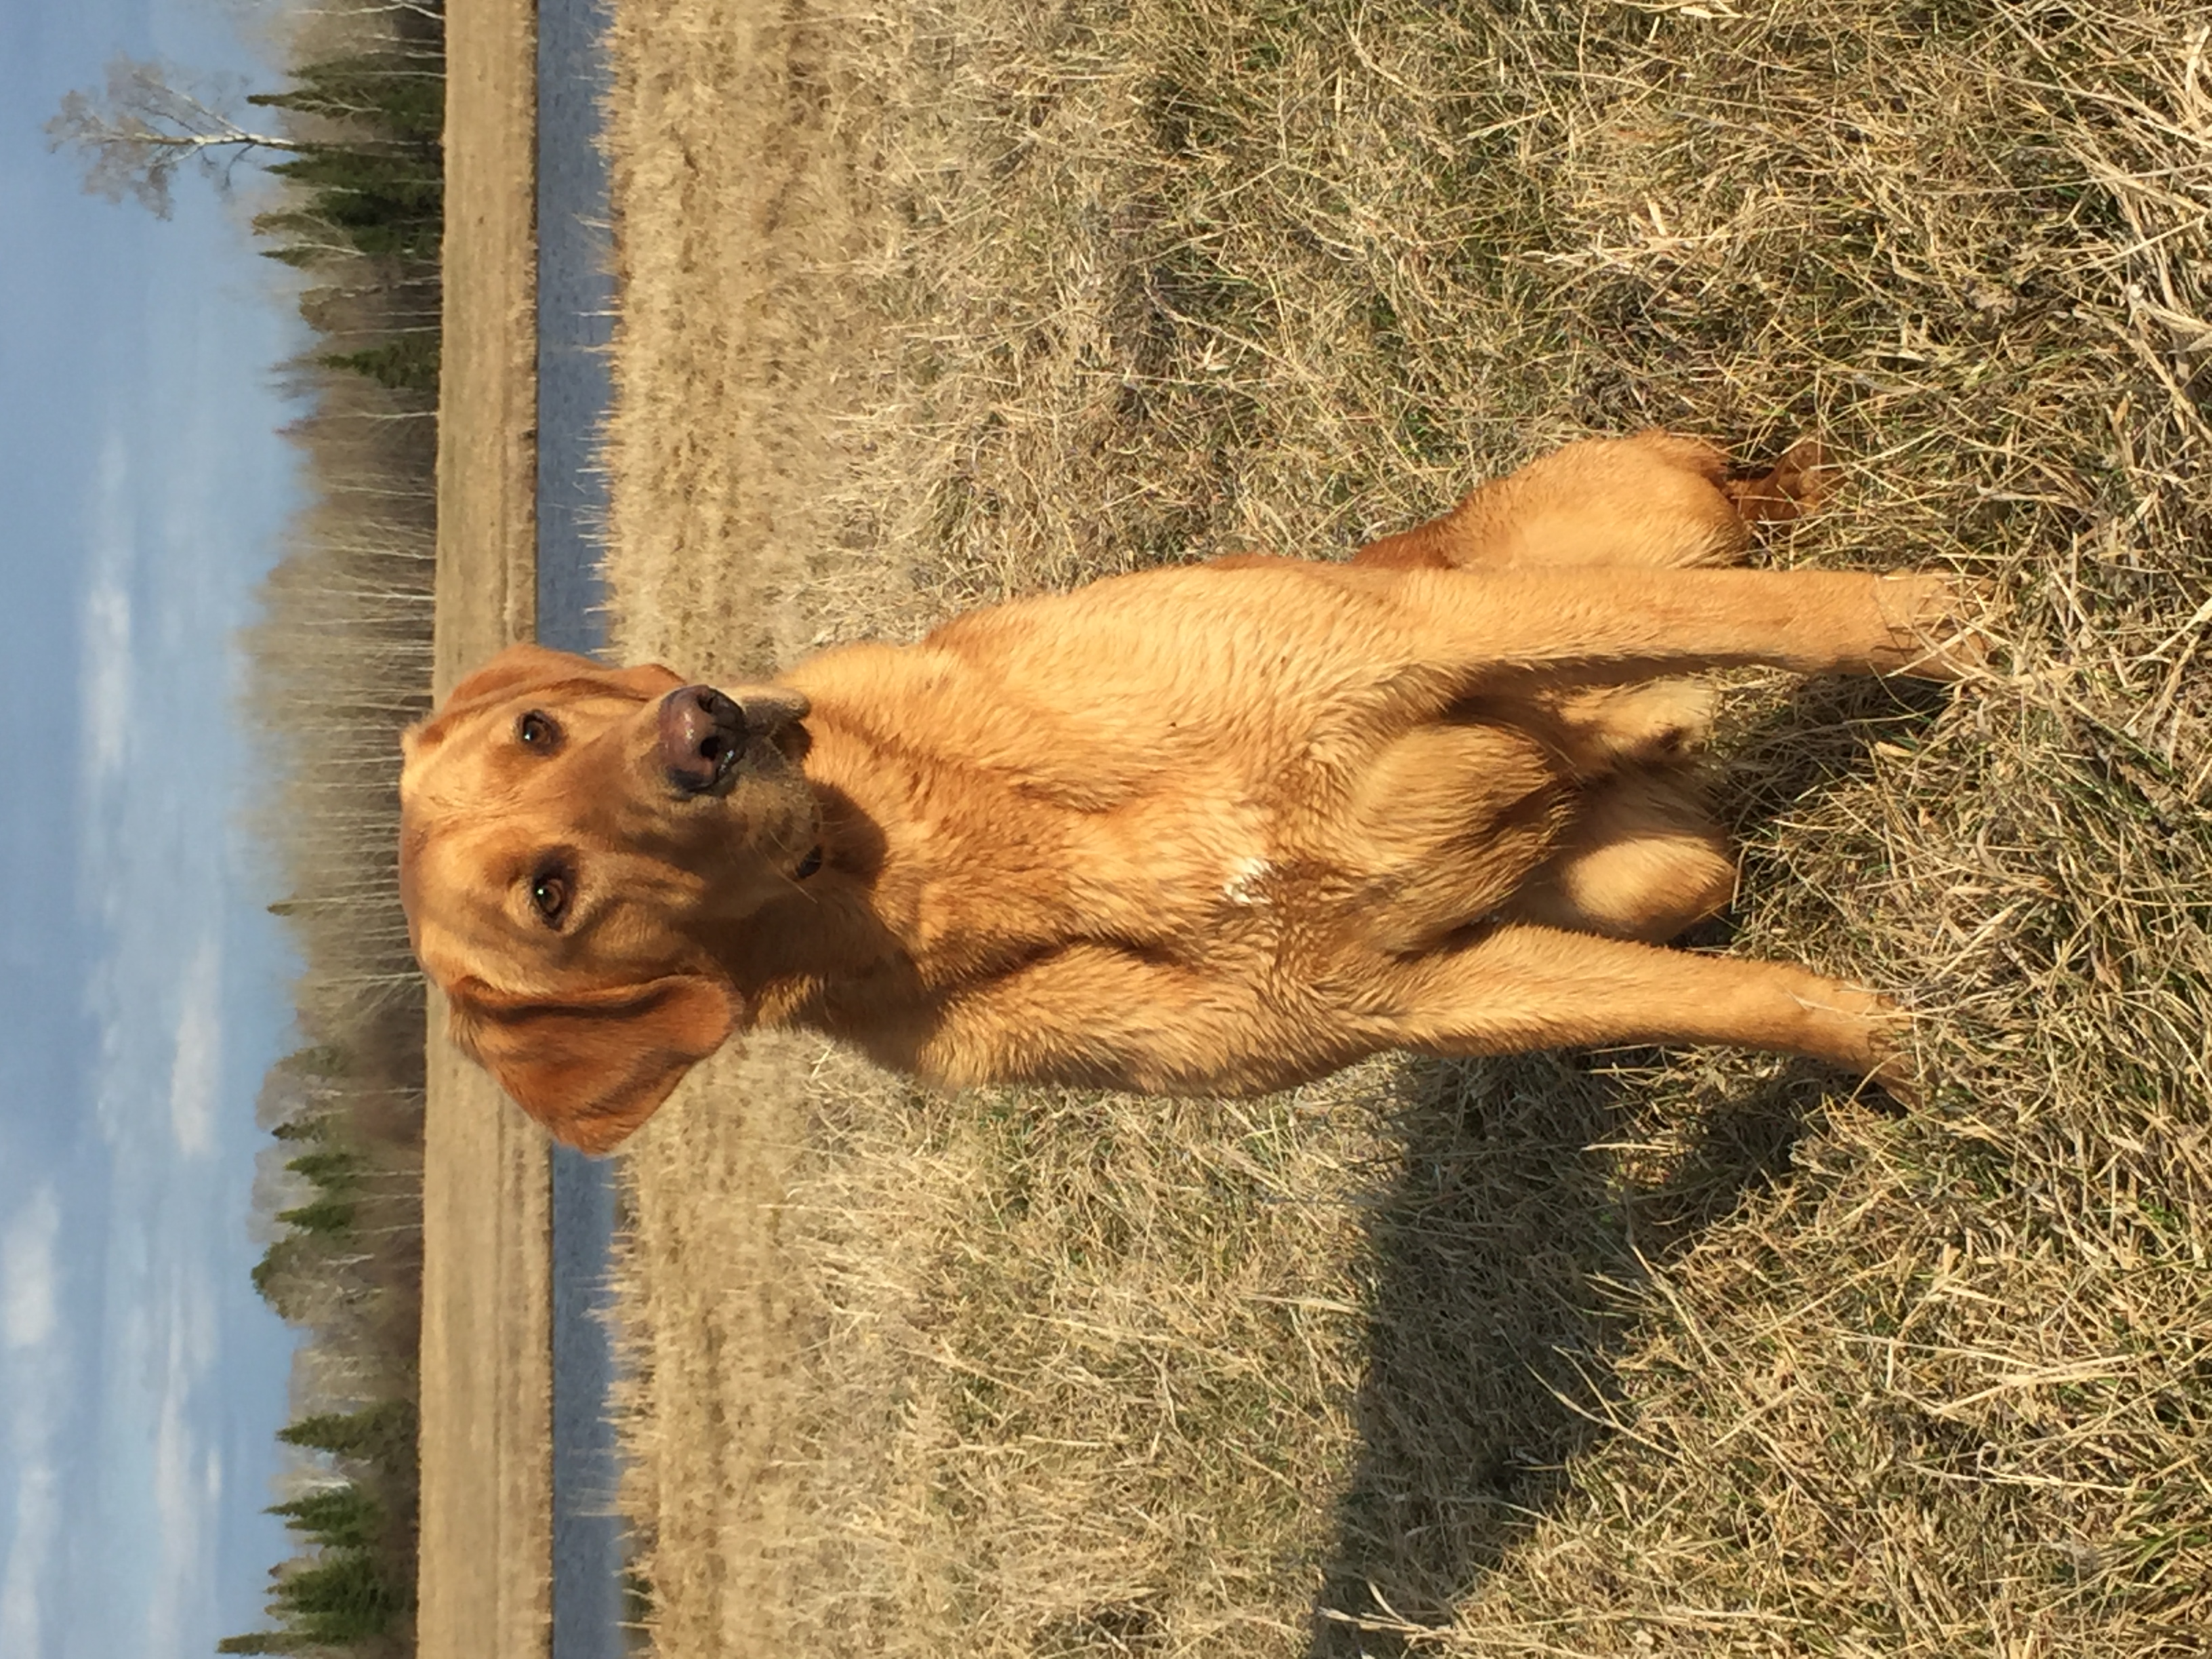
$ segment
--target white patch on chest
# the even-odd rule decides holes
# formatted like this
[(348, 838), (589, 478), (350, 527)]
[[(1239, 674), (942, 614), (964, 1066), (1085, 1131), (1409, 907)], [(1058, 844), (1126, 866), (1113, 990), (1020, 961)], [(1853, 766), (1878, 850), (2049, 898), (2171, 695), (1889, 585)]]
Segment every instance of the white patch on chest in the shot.
[(1231, 904), (1243, 907), (1263, 906), (1269, 902), (1260, 888), (1272, 871), (1272, 866), (1264, 858), (1247, 857), (1237, 861), (1223, 889), (1223, 896)]

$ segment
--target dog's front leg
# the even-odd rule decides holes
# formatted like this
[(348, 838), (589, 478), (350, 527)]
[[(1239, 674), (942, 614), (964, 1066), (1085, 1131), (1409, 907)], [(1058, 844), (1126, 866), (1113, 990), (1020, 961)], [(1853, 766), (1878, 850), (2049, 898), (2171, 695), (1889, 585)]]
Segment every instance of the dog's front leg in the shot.
[(1039, 1083), (1117, 1089), (1152, 1094), (1254, 1094), (1293, 1085), (1337, 1069), (1374, 1048), (1347, 1026), (1320, 1018), (1285, 1018), (1270, 992), (1273, 959), (1260, 952), (1209, 973), (1144, 957), (1109, 946), (1085, 943), (1066, 946), (1018, 969), (965, 988), (947, 998), (924, 1042), (896, 1062), (944, 1084)]
[(1391, 1045), (1438, 1054), (1491, 1055), (1565, 1047), (1719, 1043), (1815, 1058), (1862, 1077), (1875, 1077), (1894, 1094), (1906, 1094), (1911, 1074), (1899, 1044), (1905, 1016), (1885, 998), (1788, 964), (1704, 955), (1534, 926), (1505, 926), (1473, 943), (1382, 969), (1372, 981), (1373, 1017)]
[(1417, 659), (1405, 667), (1440, 669), (1469, 686), (1532, 672), (1584, 683), (1617, 683), (1709, 667), (1768, 664), (1808, 674), (1899, 672), (1953, 679), (1983, 659), (1972, 625), (1990, 606), (1971, 586), (1940, 574), (1604, 568), (1530, 574), (1425, 569), (1404, 574), (1398, 595), (1408, 609)]

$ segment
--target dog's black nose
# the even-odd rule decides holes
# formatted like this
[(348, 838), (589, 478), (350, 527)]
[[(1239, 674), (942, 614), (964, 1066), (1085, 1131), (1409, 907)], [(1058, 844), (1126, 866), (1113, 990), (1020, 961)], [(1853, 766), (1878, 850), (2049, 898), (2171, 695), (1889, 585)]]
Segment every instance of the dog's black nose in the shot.
[(748, 735), (745, 717), (735, 701), (708, 685), (693, 685), (669, 693), (661, 702), (659, 717), (659, 745), (663, 763), (672, 783), (685, 793), (702, 793), (714, 789), (727, 777)]

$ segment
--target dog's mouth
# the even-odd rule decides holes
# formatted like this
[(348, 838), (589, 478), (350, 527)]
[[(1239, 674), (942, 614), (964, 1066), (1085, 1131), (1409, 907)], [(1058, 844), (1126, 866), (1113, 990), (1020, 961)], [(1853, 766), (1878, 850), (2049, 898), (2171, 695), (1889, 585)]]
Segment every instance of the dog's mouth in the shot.
[(776, 690), (739, 700), (708, 685), (682, 687), (664, 697), (659, 708), (657, 743), (659, 762), (672, 788), (685, 797), (724, 796), (734, 787), (743, 764), (750, 757), (755, 764), (794, 760), (805, 752), (806, 736), (801, 720), (808, 711), (804, 697)]

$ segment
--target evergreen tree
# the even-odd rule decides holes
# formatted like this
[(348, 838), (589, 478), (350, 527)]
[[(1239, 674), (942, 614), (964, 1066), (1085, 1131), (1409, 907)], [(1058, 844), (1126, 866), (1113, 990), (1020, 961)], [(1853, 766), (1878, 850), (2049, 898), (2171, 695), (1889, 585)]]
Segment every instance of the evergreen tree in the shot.
[(349, 1547), (325, 1550), (314, 1565), (281, 1574), (270, 1600), (268, 1613), (280, 1623), (280, 1630), (228, 1638), (217, 1644), (218, 1653), (295, 1654), (319, 1648), (341, 1647), (386, 1634), (410, 1604), (410, 1595), (393, 1581), (368, 1549)]
[(408, 335), (380, 345), (347, 353), (324, 354), (314, 360), (321, 367), (355, 372), (390, 388), (434, 395), (438, 390), (441, 358), (439, 337), (425, 331)]
[(289, 1161), (285, 1167), (333, 1194), (343, 1194), (357, 1188), (363, 1171), (360, 1157), (350, 1149), (337, 1147), (308, 1152)]
[(351, 1413), (316, 1413), (300, 1419), (278, 1432), (279, 1440), (301, 1449), (322, 1450), (336, 1456), (398, 1468), (411, 1467), (416, 1448), (416, 1417), (412, 1403), (397, 1400), (380, 1402)]
[(320, 1489), (270, 1508), (267, 1512), (284, 1516), (289, 1527), (325, 1548), (368, 1549), (374, 1545), (383, 1531), (384, 1514), (380, 1505), (357, 1485), (349, 1481), (338, 1486)]
[(216, 1651), (222, 1655), (290, 1655), (306, 1652), (312, 1644), (301, 1634), (291, 1632), (264, 1632), (222, 1638), (217, 1644)]
[(356, 1207), (351, 1201), (325, 1194), (305, 1205), (279, 1212), (275, 1219), (290, 1225), (300, 1232), (329, 1237), (340, 1237), (350, 1231), (356, 1221)]
[(442, 143), (445, 80), (441, 58), (425, 53), (394, 49), (324, 60), (301, 67), (294, 73), (295, 87), (282, 93), (252, 94), (246, 101), (256, 106), (282, 109), (336, 121), (356, 121), (377, 131), (396, 143), (434, 149)]

